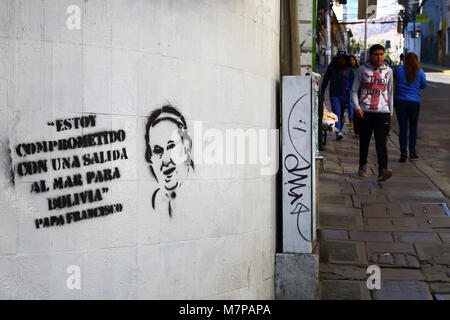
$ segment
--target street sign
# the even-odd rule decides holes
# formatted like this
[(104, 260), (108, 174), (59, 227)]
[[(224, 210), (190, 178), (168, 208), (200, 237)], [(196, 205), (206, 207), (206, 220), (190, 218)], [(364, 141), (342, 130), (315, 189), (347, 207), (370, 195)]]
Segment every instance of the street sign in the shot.
[(415, 31), (419, 30), (420, 32), (421, 28), (421, 24), (419, 23), (409, 22), (407, 26), (406, 27), (406, 31)]
[(377, 0), (363, 0), (358, 0), (358, 19), (365, 19), (366, 17), (366, 1), (367, 1), (368, 5), (367, 15), (367, 19), (374, 19), (376, 18), (377, 10)]
[(416, 23), (424, 23), (429, 22), (429, 18), (428, 14), (422, 14), (420, 15), (416, 15)]

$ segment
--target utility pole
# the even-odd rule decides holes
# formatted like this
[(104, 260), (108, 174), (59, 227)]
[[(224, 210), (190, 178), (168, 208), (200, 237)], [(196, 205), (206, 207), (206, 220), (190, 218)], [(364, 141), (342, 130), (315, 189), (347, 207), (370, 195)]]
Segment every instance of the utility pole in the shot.
[(330, 22), (331, 2), (330, 0), (327, 5), (326, 12), (326, 39), (325, 58), (326, 56), (325, 62), (325, 66), (329, 66), (328, 65), (331, 61), (331, 37)]
[(365, 28), (364, 45), (364, 50), (363, 48), (364, 56), (364, 63), (366, 62), (368, 57), (367, 56), (367, 18), (368, 4), (368, 0), (365, 0)]

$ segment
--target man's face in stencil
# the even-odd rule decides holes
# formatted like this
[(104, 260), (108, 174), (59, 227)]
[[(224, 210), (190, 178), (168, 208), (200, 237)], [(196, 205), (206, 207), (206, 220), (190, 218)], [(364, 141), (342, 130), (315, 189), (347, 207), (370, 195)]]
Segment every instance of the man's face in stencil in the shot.
[(175, 122), (168, 120), (164, 120), (157, 123), (149, 129), (149, 138), (150, 149), (152, 154), (151, 159), (154, 172), (159, 183), (163, 184), (166, 190), (169, 192), (176, 189), (180, 182), (180, 178), (184, 175), (186, 170), (185, 159), (187, 158), (187, 154), (183, 144), (183, 140), (180, 134), (180, 130)]

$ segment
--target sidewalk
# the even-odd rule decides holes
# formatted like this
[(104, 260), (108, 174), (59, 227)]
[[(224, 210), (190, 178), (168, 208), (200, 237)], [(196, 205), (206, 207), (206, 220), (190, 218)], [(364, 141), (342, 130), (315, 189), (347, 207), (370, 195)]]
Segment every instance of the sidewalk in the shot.
[[(393, 177), (381, 185), (376, 182), (377, 174), (375, 146), (373, 137), (369, 152), (368, 177), (362, 178), (357, 175), (359, 152), (359, 141), (353, 137), (349, 128), (345, 124), (344, 139), (336, 141), (333, 134), (328, 136), (326, 150), (320, 153), (325, 157), (320, 169), (318, 190), (319, 204), (320, 281), (321, 299), (373, 299), (377, 300), (394, 299), (450, 299), (450, 213), (447, 207), (449, 200), (428, 176), (431, 169), (423, 170), (421, 162), (398, 163), (400, 153), (395, 143), (398, 139), (392, 131), (388, 142), (389, 166), (393, 171)], [(368, 276), (365, 271), (369, 265), (378, 265), (381, 269), (381, 290), (368, 290), (366, 283)]]
[(448, 67), (438, 65), (434, 65), (425, 63), (421, 63), (422, 68), (426, 70), (427, 69), (433, 71), (442, 72), (448, 74), (450, 74), (450, 68)]

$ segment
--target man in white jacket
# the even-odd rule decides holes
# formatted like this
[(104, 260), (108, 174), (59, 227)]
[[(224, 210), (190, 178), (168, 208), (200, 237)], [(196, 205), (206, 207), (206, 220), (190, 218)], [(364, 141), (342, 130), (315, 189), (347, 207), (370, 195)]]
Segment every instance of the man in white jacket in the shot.
[(378, 176), (378, 182), (385, 181), (392, 176), (392, 170), (388, 168), (388, 159), (386, 143), (392, 117), (394, 100), (393, 97), (393, 72), (391, 68), (384, 63), (384, 54), (385, 50), (382, 45), (376, 44), (369, 49), (370, 60), (359, 68), (352, 87), (351, 93), (351, 97), (360, 130), (360, 144), (359, 175), (363, 177), (367, 176), (366, 168), (369, 145), (373, 131), (375, 136), (379, 175)]

